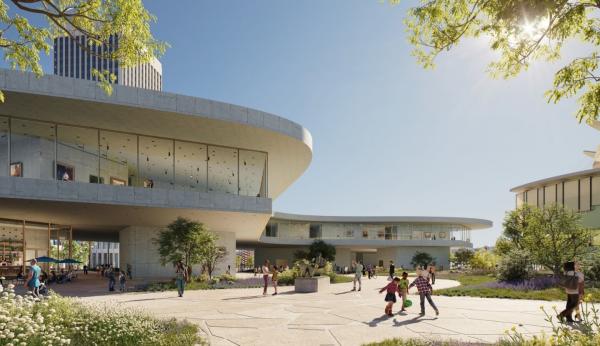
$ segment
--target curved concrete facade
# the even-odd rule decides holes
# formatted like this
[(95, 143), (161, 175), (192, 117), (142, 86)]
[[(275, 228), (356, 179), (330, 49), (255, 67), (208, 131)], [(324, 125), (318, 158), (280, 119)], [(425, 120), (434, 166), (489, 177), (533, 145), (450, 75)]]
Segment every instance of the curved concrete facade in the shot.
[[(535, 207), (542, 208), (549, 205), (558, 204), (580, 213), (582, 218), (582, 224), (586, 227), (592, 229), (595, 235), (593, 241), (596, 246), (600, 246), (600, 150), (594, 151), (583, 151), (585, 155), (593, 158), (592, 169), (572, 172), (547, 178), (540, 179), (514, 187), (510, 191), (515, 193), (515, 206), (519, 207), (526, 204)], [(600, 130), (600, 122), (594, 121), (590, 126), (596, 130)]]
[(435, 258), (436, 266), (448, 268), (451, 248), (472, 247), (471, 238), (471, 231), (484, 229), (492, 227), (492, 222), (488, 220), (468, 218), (445, 217), (359, 216), (318, 216), (275, 213), (257, 243), (244, 245), (255, 249), (256, 263), (261, 263), (266, 259), (280, 265), (291, 264), (294, 260), (294, 253), (299, 250), (307, 250), (311, 243), (317, 240), (322, 240), (336, 247), (336, 265), (340, 268), (349, 267), (353, 259), (375, 266), (387, 265), (391, 261), (405, 268), (412, 268), (411, 261), (416, 252), (427, 252)]
[(94, 234), (99, 240), (116, 239), (120, 242), (121, 265), (132, 264), (135, 276), (154, 277), (172, 276), (172, 268), (160, 266), (153, 239), (162, 228), (180, 215), (203, 223), (220, 237), (219, 241), (230, 253), (218, 271), (235, 266), (236, 241), (256, 241), (272, 215), (272, 202), (306, 170), (312, 159), (312, 139), (308, 130), (293, 122), (275, 115), (226, 103), (187, 96), (115, 85), (111, 96), (106, 95), (94, 82), (55, 76), (36, 77), (32, 74), (0, 69), (0, 89), (5, 92), (6, 102), (0, 104), (0, 219), (67, 225), (72, 228), (74, 237), (87, 240)]

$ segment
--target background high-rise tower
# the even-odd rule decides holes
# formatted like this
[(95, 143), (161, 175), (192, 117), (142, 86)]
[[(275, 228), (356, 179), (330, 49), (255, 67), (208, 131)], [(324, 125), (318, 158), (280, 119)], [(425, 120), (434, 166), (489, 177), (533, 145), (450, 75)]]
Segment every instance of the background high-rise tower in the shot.
[(91, 52), (83, 48), (87, 39), (84, 35), (74, 35), (71, 37), (67, 36), (54, 38), (54, 74), (60, 76), (90, 80), (98, 80), (92, 74), (92, 70), (96, 69), (100, 71), (108, 71), (116, 76), (115, 84), (162, 91), (162, 65), (156, 58), (150, 62), (137, 65), (133, 67), (121, 67), (118, 60), (105, 58), (104, 55), (110, 52), (114, 47), (118, 47), (118, 35), (112, 35), (109, 40), (109, 45), (98, 45), (94, 44), (90, 45)]

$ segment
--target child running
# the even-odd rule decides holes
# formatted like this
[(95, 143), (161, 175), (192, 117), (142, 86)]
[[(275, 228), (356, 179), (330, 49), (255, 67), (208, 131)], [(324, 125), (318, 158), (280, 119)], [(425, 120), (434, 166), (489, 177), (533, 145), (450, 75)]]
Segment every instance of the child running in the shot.
[(402, 278), (400, 280), (398, 284), (398, 291), (399, 295), (402, 297), (402, 305), (401, 312), (406, 311), (405, 306), (406, 301), (408, 292), (409, 282), (407, 278), (408, 277), (408, 273), (407, 272), (403, 272), (402, 274)]
[(380, 289), (379, 293), (382, 293), (383, 291), (387, 291), (384, 301), (385, 300), (387, 303), (385, 310), (385, 314), (389, 316), (393, 316), (392, 309), (393, 305), (396, 301), (396, 292), (398, 292), (398, 285), (400, 281), (400, 278), (396, 277), (390, 282), (390, 283), (381, 289)]
[(425, 304), (424, 302), (426, 298), (428, 302), (435, 311), (436, 315), (439, 315), (439, 311), (431, 298), (432, 288), (427, 278), (422, 275), (425, 273), (422, 273), (409, 285), (409, 289), (416, 285), (420, 296), (420, 306), (421, 310), (420, 315), (423, 316), (425, 315)]

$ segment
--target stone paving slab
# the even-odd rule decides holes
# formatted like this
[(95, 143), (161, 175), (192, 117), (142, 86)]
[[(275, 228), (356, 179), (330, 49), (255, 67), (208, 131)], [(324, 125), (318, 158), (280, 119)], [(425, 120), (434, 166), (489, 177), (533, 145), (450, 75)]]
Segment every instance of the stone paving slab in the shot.
[[(115, 303), (121, 306), (140, 308), (161, 318), (173, 317), (190, 321), (199, 325), (212, 345), (224, 346), (239, 345), (357, 345), (396, 337), (462, 341), (479, 343), (494, 342), (503, 337), (506, 330), (514, 326), (527, 335), (533, 335), (551, 331), (540, 306), (550, 310), (553, 305), (563, 306), (563, 302), (550, 302), (462, 297), (432, 297), (440, 310), (440, 316), (436, 317), (432, 309), (426, 304), (427, 316), (419, 317), (419, 297), (413, 294), (409, 297), (414, 305), (405, 313), (388, 317), (383, 314), (385, 303), (378, 289), (388, 284), (384, 277), (371, 280), (364, 279), (362, 292), (353, 292), (351, 283), (332, 285), (322, 292), (306, 294), (295, 294), (292, 287), (280, 287), (278, 296), (262, 296), (262, 289), (234, 289), (195, 291), (187, 291), (183, 298), (178, 298), (175, 292), (137, 293), (125, 293), (81, 298), (84, 302), (105, 303)], [(437, 280), (435, 289), (456, 286), (458, 282), (447, 280)], [(400, 305), (396, 304), (393, 312), (398, 312)]]

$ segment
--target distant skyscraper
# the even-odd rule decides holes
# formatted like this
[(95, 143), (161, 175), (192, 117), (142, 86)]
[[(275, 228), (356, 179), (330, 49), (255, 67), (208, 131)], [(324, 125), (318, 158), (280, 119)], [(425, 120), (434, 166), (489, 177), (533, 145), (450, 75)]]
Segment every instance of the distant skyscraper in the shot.
[(118, 47), (118, 35), (111, 35), (108, 46), (102, 45), (90, 45), (91, 53), (82, 47), (86, 41), (85, 35), (74, 35), (73, 38), (67, 36), (54, 39), (54, 74), (60, 76), (90, 80), (98, 80), (92, 74), (93, 68), (102, 71), (107, 70), (116, 76), (115, 84), (162, 91), (162, 65), (157, 59), (153, 59), (151, 62), (125, 68), (121, 67), (118, 60), (105, 58), (101, 56)]

